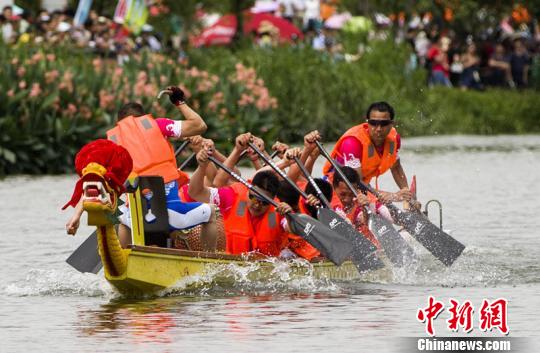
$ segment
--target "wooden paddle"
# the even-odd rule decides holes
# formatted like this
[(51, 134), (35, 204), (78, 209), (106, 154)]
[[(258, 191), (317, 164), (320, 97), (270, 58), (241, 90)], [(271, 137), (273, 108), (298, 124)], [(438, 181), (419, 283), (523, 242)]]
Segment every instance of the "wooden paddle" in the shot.
[[(379, 241), (387, 256), (393, 264), (399, 267), (403, 266), (407, 261), (415, 257), (414, 251), (402, 237), (399, 233), (388, 220), (374, 212), (371, 211), (369, 207), (365, 207), (364, 210), (369, 216), (369, 220), (368, 225), (370, 229), (375, 235)], [(358, 198), (358, 192), (345, 175), (334, 159), (330, 157), (325, 148), (321, 145), (319, 141), (315, 141), (318, 147), (325, 158), (329, 161), (351, 191)]]
[[(419, 242), (438, 259), (447, 266), (451, 266), (456, 259), (461, 255), (465, 247), (464, 245), (437, 227), (421, 214), (415, 212), (403, 211), (392, 204), (386, 204), (395, 220), (400, 224)], [(335, 160), (333, 160), (328, 154), (322, 145), (317, 140), (317, 144), (325, 156), (332, 164), (337, 171)], [(378, 197), (381, 195), (369, 185), (360, 180), (360, 185)]]
[[(326, 257), (335, 264), (339, 266), (350, 256), (352, 249), (349, 241), (341, 236), (318, 221), (307, 215), (301, 214), (289, 213), (286, 215), (289, 227), (293, 233), (299, 235), (318, 250)], [(224, 165), (213, 157), (209, 156), (211, 161), (256, 194), (262, 199), (277, 208), (279, 205), (275, 200), (270, 198), (256, 187), (247, 182), (247, 181)]]
[[(67, 263), (80, 272), (85, 273), (87, 272), (97, 274), (102, 267), (101, 258), (98, 253), (97, 233), (95, 230), (66, 260)], [(179, 155), (189, 144), (189, 140), (185, 140), (178, 148), (175, 152), (175, 157)], [(183, 169), (187, 163), (183, 163), (179, 169)]]
[[(295, 158), (296, 162), (315, 188), (321, 200), (326, 208), (317, 208), (317, 219), (323, 223), (327, 227), (334, 231), (348, 241), (350, 245), (353, 245), (353, 254), (352, 258), (360, 272), (370, 270), (380, 269), (384, 265), (377, 256), (375, 252), (377, 250), (375, 246), (361, 234), (357, 232), (355, 228), (347, 222), (331, 208), (330, 204), (309, 173), (299, 159)], [(274, 162), (266, 157), (253, 143), (249, 142), (249, 146), (269, 165), (301, 195), (305, 200), (309, 196), (278, 167)]]

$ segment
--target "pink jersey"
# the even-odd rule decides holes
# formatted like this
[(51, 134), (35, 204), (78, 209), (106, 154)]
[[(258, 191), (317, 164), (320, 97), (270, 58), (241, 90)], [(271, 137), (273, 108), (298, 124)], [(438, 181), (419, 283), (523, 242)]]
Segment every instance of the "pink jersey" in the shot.
[(156, 118), (155, 120), (163, 135), (167, 138), (168, 138), (172, 137), (177, 138), (181, 137), (181, 121), (177, 120), (174, 120), (166, 118)]
[[(211, 203), (219, 207), (220, 211), (223, 213), (227, 211), (231, 208), (233, 204), (235, 199), (235, 195), (233, 190), (230, 186), (220, 187), (221, 188), (210, 187), (210, 203)], [(181, 199), (187, 202), (193, 202), (197, 201), (190, 197), (188, 192), (189, 184), (186, 184), (181, 187), (180, 191), (181, 195)]]

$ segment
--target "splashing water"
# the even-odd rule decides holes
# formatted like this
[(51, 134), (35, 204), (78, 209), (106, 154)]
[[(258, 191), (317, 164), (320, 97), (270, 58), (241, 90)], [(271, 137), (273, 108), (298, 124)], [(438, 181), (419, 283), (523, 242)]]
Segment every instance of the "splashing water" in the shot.
[[(307, 261), (300, 259), (295, 259), (291, 261), (284, 261), (274, 258), (258, 262), (247, 262), (241, 266), (236, 263), (209, 265), (204, 273), (185, 277), (172, 287), (163, 291), (159, 294), (163, 296), (180, 295), (195, 290), (197, 295), (250, 295), (298, 292), (339, 292), (339, 286), (328, 279), (321, 279), (314, 277), (313, 268)], [(270, 264), (271, 271), (263, 270), (265, 275), (261, 275), (261, 268), (264, 264)], [(298, 266), (307, 271), (304, 275), (298, 276)]]
[(30, 269), (24, 279), (22, 279), (8, 284), (2, 289), (1, 293), (12, 296), (73, 296), (77, 295), (89, 297), (115, 297), (115, 292), (106, 280), (100, 275), (88, 274), (84, 274), (72, 271), (49, 270), (37, 269)]

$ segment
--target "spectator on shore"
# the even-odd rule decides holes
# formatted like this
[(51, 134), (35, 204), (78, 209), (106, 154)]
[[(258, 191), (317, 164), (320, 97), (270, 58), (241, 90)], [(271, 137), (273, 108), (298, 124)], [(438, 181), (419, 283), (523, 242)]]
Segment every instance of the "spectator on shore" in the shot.
[(489, 83), (494, 86), (498, 86), (502, 87), (507, 85), (513, 88), (516, 87), (512, 79), (510, 63), (510, 56), (506, 52), (505, 48), (502, 43), (498, 43), (495, 47), (494, 52), (488, 61), (488, 67), (490, 68), (490, 72), (488, 80)]
[(521, 39), (519, 39), (514, 41), (514, 50), (510, 58), (510, 63), (511, 69), (512, 79), (515, 84), (517, 88), (526, 88), (528, 85), (528, 73), (531, 62), (531, 58), (530, 58), (524, 43)]
[(470, 89), (481, 89), (482, 87), (480, 79), (479, 70), (480, 58), (477, 52), (477, 46), (473, 43), (469, 43), (465, 51), (461, 56), (461, 62), (463, 66), (463, 70), (460, 77), (460, 85), (461, 89), (465, 90)]
[(305, 12), (304, 13), (304, 22), (303, 24), (304, 32), (310, 32), (317, 33), (322, 27), (322, 22), (320, 16), (320, 4), (319, 0), (305, 0), (304, 5)]
[(286, 20), (292, 23), (297, 26), (300, 24), (300, 16), (304, 8), (303, 1), (299, 0), (279, 0), (280, 12), (282, 17)]
[(449, 79), (449, 68), (448, 51), (450, 44), (450, 39), (444, 36), (440, 36), (435, 44), (432, 45), (428, 51), (427, 55), (427, 59), (429, 63), (430, 71), (430, 75), (429, 82), (430, 86), (442, 85), (448, 87), (453, 87)]
[(279, 29), (277, 28), (268, 21), (261, 21), (261, 23), (256, 34), (257, 44), (261, 47), (267, 48), (277, 46), (279, 42)]
[(422, 30), (423, 31), (419, 31), (414, 40), (414, 48), (418, 57), (418, 62), (420, 66), (425, 67), (426, 65), (426, 59), (428, 51), (431, 45), (431, 43), (427, 37), (426, 32)]
[(2, 38), (3, 42), (7, 44), (11, 44), (15, 42), (17, 34), (16, 27), (13, 17), (13, 12), (11, 6), (5, 6), (2, 11), (0, 18), (0, 22), (2, 34)]

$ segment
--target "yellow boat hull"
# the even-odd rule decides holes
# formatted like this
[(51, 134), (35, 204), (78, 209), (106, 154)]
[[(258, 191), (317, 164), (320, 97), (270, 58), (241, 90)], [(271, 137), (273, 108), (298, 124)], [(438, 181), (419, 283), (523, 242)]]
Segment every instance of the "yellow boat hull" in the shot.
[[(143, 246), (133, 246), (128, 250), (127, 263), (127, 269), (123, 275), (115, 276), (105, 273), (106, 279), (121, 293), (127, 295), (154, 294), (177, 285), (181, 281), (189, 277), (198, 278), (207, 273), (220, 269), (222, 276), (212, 276), (212, 282), (234, 284), (234, 276), (227, 276), (227, 270), (224, 266), (233, 264), (237, 266), (251, 266), (256, 265), (255, 269), (249, 273), (249, 280), (263, 280), (271, 278), (271, 274), (275, 268), (272, 261), (263, 256), (248, 258), (232, 255), (207, 253), (182, 250)], [(338, 267), (328, 261), (313, 262), (309, 264), (300, 261), (291, 263), (289, 274), (291, 278), (310, 275), (316, 278), (324, 278), (332, 280), (344, 281), (359, 280), (361, 276), (354, 265), (348, 261)]]

